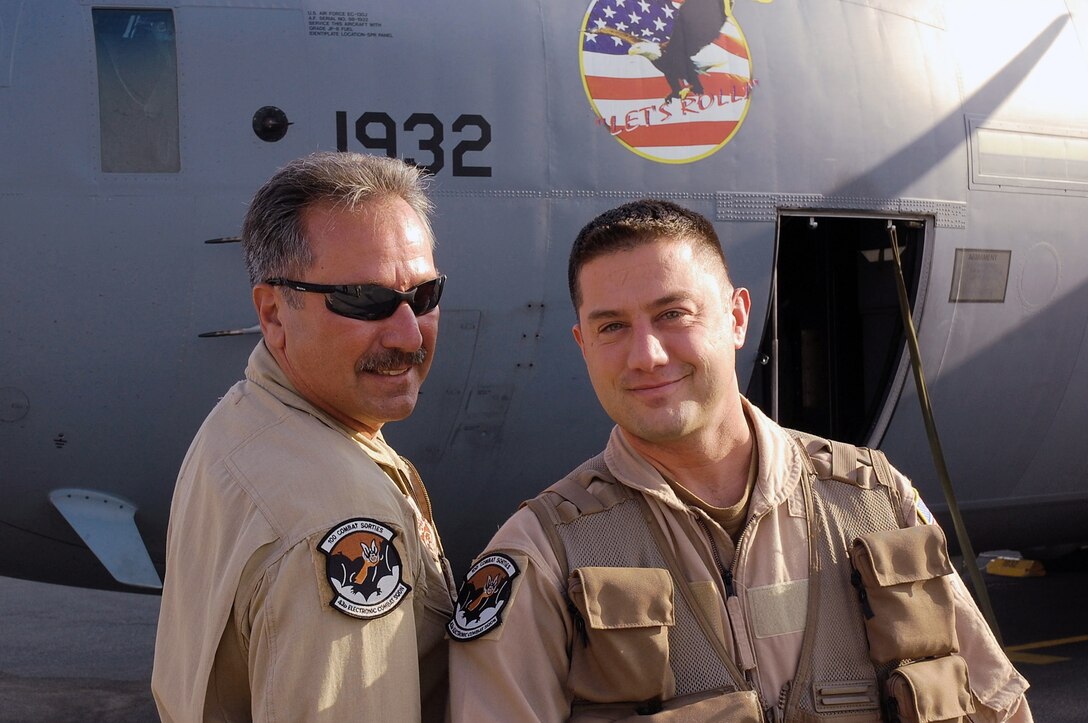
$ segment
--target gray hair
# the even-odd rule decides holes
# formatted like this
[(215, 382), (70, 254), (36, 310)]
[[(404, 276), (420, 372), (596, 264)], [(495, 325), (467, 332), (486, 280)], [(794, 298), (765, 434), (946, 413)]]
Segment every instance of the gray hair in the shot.
[[(356, 210), (368, 202), (393, 197), (401, 198), (416, 212), (433, 247), (435, 239), (428, 219), (433, 207), (426, 195), (426, 179), (421, 170), (398, 159), (344, 152), (317, 152), (293, 161), (277, 171), (255, 194), (244, 220), (241, 239), (245, 263), (251, 284), (255, 285), (273, 277), (298, 277), (314, 263), (313, 251), (302, 231), (301, 215), (303, 210), (318, 203), (330, 203), (347, 210)], [(283, 292), (286, 303), (297, 308), (301, 301), (298, 292), (284, 288)]]

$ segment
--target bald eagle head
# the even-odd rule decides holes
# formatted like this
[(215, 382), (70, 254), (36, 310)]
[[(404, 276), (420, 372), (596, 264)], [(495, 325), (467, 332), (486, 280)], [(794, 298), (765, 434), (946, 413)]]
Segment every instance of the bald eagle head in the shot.
[(633, 43), (627, 54), (631, 55), (640, 55), (652, 61), (659, 59), (662, 53), (660, 44), (650, 41), (641, 41)]

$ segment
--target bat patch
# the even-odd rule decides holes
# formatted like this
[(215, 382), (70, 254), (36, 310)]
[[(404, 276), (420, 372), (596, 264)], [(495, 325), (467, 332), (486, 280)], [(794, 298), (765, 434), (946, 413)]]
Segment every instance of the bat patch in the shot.
[(446, 629), (454, 640), (467, 641), (480, 637), (501, 624), (503, 612), (511, 597), (513, 589), (513, 581), (521, 573), (514, 560), (502, 553), (492, 553), (479, 560), (469, 571), (459, 591), (453, 617)]
[(397, 550), (393, 543), (396, 532), (383, 523), (368, 518), (354, 518), (340, 523), (326, 534), (317, 548), (326, 555), (326, 576), (335, 594), (329, 605), (350, 616), (363, 619), (372, 619), (386, 615), (400, 604), (411, 589), (403, 580), (403, 566)]

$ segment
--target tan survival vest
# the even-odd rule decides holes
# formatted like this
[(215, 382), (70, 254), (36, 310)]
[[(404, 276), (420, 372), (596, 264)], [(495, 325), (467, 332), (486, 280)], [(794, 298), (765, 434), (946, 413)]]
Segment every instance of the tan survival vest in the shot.
[[(882, 452), (819, 439), (832, 448), (831, 474), (819, 477), (803, 445), (814, 437), (793, 431), (807, 471), (801, 479), (810, 543), (808, 610), (798, 670), (779, 701), (760, 701), (725, 646), (679, 566), (644, 498), (613, 478), (600, 454), (525, 504), (537, 515), (561, 566), (569, 570), (568, 607), (576, 631), (568, 683), (574, 695), (574, 719), (609, 720), (624, 718), (623, 709), (643, 715), (665, 711), (659, 720), (669, 720), (670, 700), (747, 697), (741, 707), (716, 709), (710, 716), (683, 716), (677, 719), (720, 719), (724, 711), (730, 720), (775, 720), (779, 702), (786, 721), (838, 720), (853, 723), (896, 719), (879, 692), (885, 680), (909, 655), (874, 664), (867, 641), (865, 619), (871, 612), (859, 602), (858, 576), (851, 565), (850, 551), (859, 537), (907, 528), (888, 462)], [(731, 573), (726, 575), (727, 609), (744, 614), (730, 604)], [(861, 466), (872, 467), (876, 475), (850, 475)], [(870, 487), (862, 487), (851, 478), (877, 479)], [(588, 492), (592, 481), (612, 483)], [(672, 600), (660, 591), (670, 588), (668, 576), (672, 576)], [(655, 659), (667, 658), (668, 665), (654, 665)], [(950, 608), (939, 611), (946, 619), (952, 613)]]

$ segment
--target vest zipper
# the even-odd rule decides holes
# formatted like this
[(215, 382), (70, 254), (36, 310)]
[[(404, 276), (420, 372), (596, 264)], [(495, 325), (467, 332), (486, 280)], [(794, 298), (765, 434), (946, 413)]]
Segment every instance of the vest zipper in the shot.
[(703, 518), (696, 513), (696, 519), (706, 535), (710, 544), (714, 561), (725, 585), (726, 593), (727, 597), (735, 596), (732, 571), (724, 567), (720, 555), (718, 547), (708, 526)]
[(789, 694), (792, 687), (792, 681), (787, 681), (783, 686), (779, 695), (777, 706), (774, 710), (774, 721), (784, 720)]
[(696, 519), (707, 536), (715, 563), (722, 578), (726, 594), (725, 603), (730, 622), (730, 627), (734, 632), (735, 647), (745, 679), (751, 689), (755, 691), (766, 720), (774, 720), (768, 716), (774, 714), (773, 706), (767, 706), (753, 674), (755, 667), (754, 653), (748, 640), (746, 623), (734, 583), (734, 571), (739, 553), (739, 542), (743, 540), (745, 532), (750, 525), (751, 519), (745, 525), (738, 540), (738, 545), (730, 568), (726, 568), (722, 562), (719, 550), (709, 527), (701, 515), (696, 512)]

